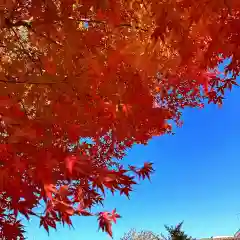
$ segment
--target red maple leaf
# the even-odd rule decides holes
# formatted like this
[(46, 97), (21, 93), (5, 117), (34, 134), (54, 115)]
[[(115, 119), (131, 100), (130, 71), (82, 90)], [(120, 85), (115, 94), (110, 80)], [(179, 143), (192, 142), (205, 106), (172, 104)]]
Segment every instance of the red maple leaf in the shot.
[(100, 230), (101, 228), (103, 232), (104, 231), (108, 233), (111, 237), (113, 237), (112, 234), (112, 220), (115, 224), (116, 223), (116, 219), (121, 217), (116, 213), (116, 209), (114, 209), (111, 213), (109, 212), (101, 212), (98, 214), (99, 228)]

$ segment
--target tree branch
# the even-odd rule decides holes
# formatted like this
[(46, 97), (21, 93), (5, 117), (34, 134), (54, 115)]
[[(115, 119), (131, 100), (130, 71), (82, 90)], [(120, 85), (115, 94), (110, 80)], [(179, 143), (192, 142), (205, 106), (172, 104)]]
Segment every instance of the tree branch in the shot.
[(65, 82), (30, 82), (24, 81), (26, 82), (20, 82), (14, 81), (4, 80), (0, 79), (0, 83), (13, 84), (20, 84), (35, 85), (52, 85), (62, 83), (67, 83)]
[[(10, 27), (17, 27), (22, 26), (26, 27), (31, 30), (35, 32), (31, 25), (31, 22), (29, 22), (21, 20), (14, 23), (9, 20), (10, 19), (5, 19), (6, 25)], [(108, 25), (107, 21), (96, 20), (88, 19), (71, 19), (74, 20), (77, 22), (82, 22), (100, 24), (106, 25), (107, 23)], [(128, 23), (122, 23), (115, 26), (118, 27), (123, 27), (134, 28), (138, 30), (140, 30), (146, 32), (148, 31), (148, 29), (140, 27), (141, 26), (133, 26), (132, 24)], [(48, 39), (55, 43), (60, 44), (58, 43), (52, 39)], [(48, 37), (46, 36), (42, 34), (43, 37)]]
[[(125, 27), (134, 28), (138, 30), (140, 30), (146, 32), (148, 31), (148, 29), (142, 28), (138, 26), (134, 26), (128, 23), (123, 23), (115, 26), (118, 27)], [(78, 21), (90, 23), (102, 24), (106, 25), (107, 23), (106, 21), (94, 20), (78, 19), (80, 20), (76, 20)]]
[(12, 22), (7, 18), (6, 17), (5, 22), (6, 26), (10, 28), (17, 27), (25, 27), (31, 31), (35, 33), (35, 34), (47, 39), (48, 40), (53, 43), (62, 47), (64, 46), (62, 44), (47, 36), (42, 33), (37, 33), (37, 31), (31, 26), (31, 22), (20, 20), (16, 22)]

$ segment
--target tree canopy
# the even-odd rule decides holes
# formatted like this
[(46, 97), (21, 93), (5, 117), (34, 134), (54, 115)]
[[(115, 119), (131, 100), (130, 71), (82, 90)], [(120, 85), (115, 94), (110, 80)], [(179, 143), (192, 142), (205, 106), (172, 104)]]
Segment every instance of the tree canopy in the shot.
[(161, 238), (156, 234), (150, 231), (145, 231), (137, 232), (136, 230), (132, 229), (129, 232), (125, 233), (125, 235), (119, 240), (161, 240)]
[(126, 233), (120, 240), (196, 240), (186, 234), (182, 229), (183, 221), (175, 226), (169, 226), (165, 225), (165, 229), (167, 230), (168, 235), (166, 236), (162, 234), (160, 236), (155, 233), (154, 233), (151, 231), (146, 231), (137, 232), (137, 231), (133, 229)]
[(187, 235), (182, 229), (183, 222), (180, 223), (175, 226), (176, 227), (170, 226), (165, 225), (165, 229), (167, 230), (168, 234), (168, 236), (163, 236), (163, 239), (166, 240), (196, 240), (194, 239), (190, 236)]
[[(24, 229), (18, 216), (23, 215), (28, 219), (32, 215), (39, 217), (41, 225), (49, 232), (49, 227), (56, 228), (57, 221), (71, 225), (71, 216), (76, 215), (84, 216), (97, 215), (99, 220), (99, 227), (112, 236), (111, 224), (120, 217), (115, 211), (94, 213), (89, 210), (96, 205), (103, 203), (105, 191), (117, 192), (129, 196), (137, 177), (143, 178), (148, 177), (153, 170), (152, 163), (145, 163), (143, 167), (125, 166), (121, 159), (126, 155), (126, 150), (136, 144), (146, 144), (152, 137), (172, 132), (170, 122), (181, 126), (181, 111), (186, 107), (203, 107), (206, 101), (221, 105), (225, 91), (235, 85), (240, 66), (239, 30), (240, 22), (240, 0), (85, 0), (9, 0), (0, 2), (0, 50), (1, 54), (0, 67), (0, 114), (1, 118), (0, 153), (0, 239), (24, 239)], [(217, 70), (217, 65), (227, 58), (231, 60), (222, 77)], [(35, 211), (42, 199), (45, 203), (46, 210), (40, 214)]]

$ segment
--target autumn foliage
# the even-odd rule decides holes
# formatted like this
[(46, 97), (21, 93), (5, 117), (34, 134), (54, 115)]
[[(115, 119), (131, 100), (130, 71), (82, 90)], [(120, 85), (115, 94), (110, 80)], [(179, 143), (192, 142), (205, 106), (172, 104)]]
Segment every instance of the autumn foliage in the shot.
[[(146, 144), (151, 137), (171, 132), (170, 121), (181, 125), (181, 110), (186, 107), (203, 107), (206, 100), (221, 105), (225, 90), (237, 84), (235, 80), (240, 70), (240, 34), (240, 0), (79, 0), (9, 0), (0, 2), (0, 87), (1, 140), (0, 151), (0, 239), (24, 239), (24, 229), (18, 217), (23, 214), (28, 220), (33, 215), (39, 218), (40, 224), (49, 232), (49, 227), (56, 228), (56, 222), (71, 225), (71, 216), (76, 215), (82, 216), (97, 215), (99, 222), (99, 227), (112, 236), (111, 224), (120, 217), (115, 210), (108, 212), (92, 213), (90, 209), (104, 201), (105, 191), (118, 192), (128, 197), (138, 176), (142, 179), (149, 176), (153, 170), (151, 163), (145, 163), (143, 167), (126, 166), (120, 161), (125, 155), (127, 149), (138, 143)], [(231, 58), (231, 62), (227, 67), (225, 73), (230, 73), (230, 77), (220, 76), (216, 69), (217, 65), (226, 58)], [(44, 199), (46, 209), (41, 215), (35, 210)]]

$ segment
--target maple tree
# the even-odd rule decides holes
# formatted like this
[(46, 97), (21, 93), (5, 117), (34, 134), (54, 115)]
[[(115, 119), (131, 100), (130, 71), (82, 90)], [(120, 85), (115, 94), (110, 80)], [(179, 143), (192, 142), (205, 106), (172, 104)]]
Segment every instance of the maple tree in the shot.
[[(239, 46), (240, 0), (87, 0), (9, 0), (0, 2), (0, 49), (1, 53), (0, 70), (0, 109), (1, 123), (0, 150), (1, 154), (0, 167), (0, 239), (24, 239), (24, 229), (18, 215), (24, 215), (28, 220), (31, 215), (38, 217), (42, 226), (49, 232), (49, 227), (56, 228), (56, 222), (71, 225), (71, 216), (76, 215), (84, 216), (97, 215), (99, 220), (99, 227), (112, 236), (111, 224), (120, 217), (115, 210), (109, 212), (91, 213), (91, 207), (103, 203), (105, 191), (117, 192), (129, 196), (137, 177), (148, 178), (153, 170), (152, 163), (145, 163), (142, 168), (131, 166), (126, 167), (120, 160), (124, 157), (127, 149), (138, 143), (146, 144), (151, 137), (171, 132), (171, 121), (181, 126), (181, 110), (186, 107), (203, 107), (206, 100), (221, 105), (225, 91), (235, 85), (240, 66), (239, 58), (240, 54)], [(217, 65), (227, 58), (232, 58), (225, 70), (226, 74), (231, 73), (230, 77), (220, 76), (216, 69)], [(46, 211), (39, 215), (35, 210), (43, 199), (45, 203)]]

